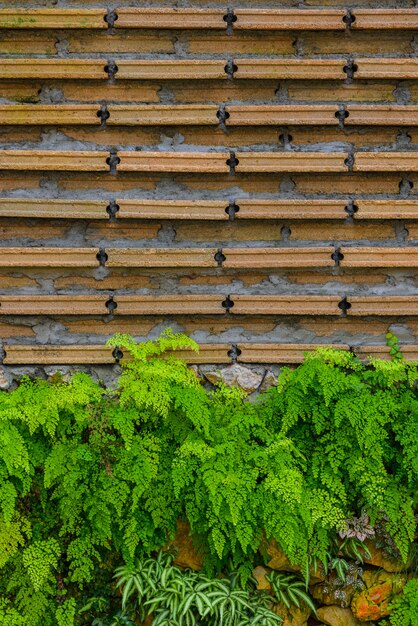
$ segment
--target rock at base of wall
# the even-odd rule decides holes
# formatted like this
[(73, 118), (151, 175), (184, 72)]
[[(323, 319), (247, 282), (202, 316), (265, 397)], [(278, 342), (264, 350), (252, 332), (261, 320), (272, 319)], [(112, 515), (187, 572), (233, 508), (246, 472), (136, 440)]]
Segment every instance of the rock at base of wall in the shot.
[(173, 550), (175, 554), (174, 563), (181, 568), (189, 568), (195, 571), (200, 571), (203, 566), (202, 556), (199, 553), (196, 547), (190, 532), (190, 527), (187, 521), (182, 520), (178, 520), (174, 539), (167, 544), (166, 549)]
[(213, 384), (218, 383), (222, 381), (229, 386), (234, 386), (240, 388), (247, 393), (250, 394), (258, 389), (263, 380), (263, 375), (239, 364), (236, 363), (228, 367), (218, 370), (208, 371), (204, 373), (207, 380)]
[(282, 626), (307, 626), (309, 618), (311, 614), (311, 609), (305, 605), (301, 605), (301, 609), (291, 604), (290, 608), (287, 608), (284, 604), (280, 603), (275, 606), (274, 610), (283, 620)]
[(361, 626), (361, 622), (355, 618), (350, 609), (337, 606), (326, 606), (318, 609), (317, 612), (317, 618), (328, 626)]
[(379, 571), (364, 571), (363, 579), (366, 585), (366, 589), (354, 595), (351, 605), (351, 609), (356, 618), (363, 622), (378, 620), (390, 614), (389, 606), (395, 595), (399, 594), (406, 583), (406, 575), (390, 573), (381, 570)]
[(0, 388), (1, 390), (5, 390), (9, 389), (13, 381), (11, 376), (8, 373), (2, 366), (0, 369)]

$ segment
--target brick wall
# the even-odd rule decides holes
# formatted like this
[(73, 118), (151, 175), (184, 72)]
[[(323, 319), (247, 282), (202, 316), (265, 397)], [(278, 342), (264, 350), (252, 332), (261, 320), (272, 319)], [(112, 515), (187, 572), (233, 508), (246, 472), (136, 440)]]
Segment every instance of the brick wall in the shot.
[(0, 325), (5, 379), (27, 372), (48, 373), (55, 365), (91, 367), (105, 377), (118, 359), (103, 343), (115, 332), (128, 332), (139, 338), (156, 337), (166, 326), (185, 332), (203, 344), (199, 363), (291, 363), (300, 361), (305, 349), (318, 344), (333, 344), (384, 355), (386, 331), (395, 331), (411, 358), (418, 357), (418, 157), (418, 70), (417, 43), (418, 9), (412, 1), (375, 3), (362, 1), (350, 6), (338, 1), (237, 2), (228, 8), (220, 2), (160, 3), (69, 1), (0, 3), (0, 185)]

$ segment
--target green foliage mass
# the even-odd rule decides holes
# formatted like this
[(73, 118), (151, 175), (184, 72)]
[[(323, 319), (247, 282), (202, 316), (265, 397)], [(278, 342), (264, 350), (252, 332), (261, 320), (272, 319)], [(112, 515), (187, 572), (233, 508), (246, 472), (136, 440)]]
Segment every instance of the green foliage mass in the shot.
[(372, 360), (366, 365), (349, 353), (323, 349), (309, 355), (299, 368), (282, 370), (277, 387), (249, 403), (241, 391), (221, 386), (209, 393), (182, 361), (171, 356), (174, 349), (198, 350), (197, 345), (186, 337), (167, 332), (157, 341), (137, 344), (127, 335), (118, 335), (110, 342), (132, 356), (124, 362), (117, 390), (108, 390), (85, 374), (77, 374), (68, 382), (24, 379), (18, 389), (0, 394), (0, 626), (67, 626), (91, 624), (82, 609), (91, 597), (112, 609), (116, 592), (111, 583), (114, 568), (122, 562), (129, 568), (161, 548), (174, 533), (178, 518), (186, 519), (200, 544), (205, 564), (205, 575), (215, 575), (231, 566), (244, 587), (260, 557), (258, 549), (273, 537), (292, 563), (308, 568), (313, 563), (327, 563), (338, 533), (345, 533), (348, 518), (367, 514), (371, 524), (380, 523), (406, 561), (416, 527), (414, 512), (418, 497), (418, 419), (417, 368), (398, 357), (391, 362)]

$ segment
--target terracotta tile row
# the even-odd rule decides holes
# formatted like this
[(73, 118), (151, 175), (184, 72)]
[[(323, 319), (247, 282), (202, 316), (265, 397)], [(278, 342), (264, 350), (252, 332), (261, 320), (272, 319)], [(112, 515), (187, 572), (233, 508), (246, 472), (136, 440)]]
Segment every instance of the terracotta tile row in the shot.
[[(331, 347), (342, 350), (350, 349), (348, 345), (343, 343), (333, 344), (299, 344), (269, 343), (240, 343), (236, 346), (228, 344), (212, 344), (201, 344), (199, 353), (183, 350), (175, 351), (174, 356), (185, 360), (190, 364), (224, 364), (231, 363), (234, 357), (241, 363), (295, 364), (302, 362), (305, 354), (319, 347)], [(101, 345), (54, 345), (6, 344), (5, 349), (5, 356), (2, 362), (7, 365), (80, 365), (113, 364), (121, 360), (128, 360), (129, 356), (121, 351)], [(388, 346), (378, 345), (361, 345), (351, 348), (361, 357), (390, 358)], [(404, 344), (401, 350), (408, 360), (418, 360), (418, 345), (411, 345)]]
[(96, 295), (0, 296), (0, 315), (104, 315), (110, 313), (117, 315), (224, 315), (228, 309), (231, 314), (303, 315), (341, 315), (341, 310), (338, 305), (342, 298), (337, 296), (260, 296), (236, 295), (226, 296), (221, 294), (215, 295), (177, 295), (115, 296), (110, 299), (105, 295)]
[[(238, 58), (229, 70), (226, 60), (189, 59), (183, 60), (164, 59), (140, 60), (118, 59), (113, 67), (112, 74), (117, 79), (128, 80), (225, 80), (230, 76), (236, 79), (247, 79), (336, 80), (343, 80), (347, 78), (347, 60), (343, 58), (264, 59)], [(0, 65), (0, 79), (13, 79), (26, 80), (43, 79), (66, 80), (104, 80), (108, 78), (111, 65), (106, 59), (92, 59), (4, 58)], [(379, 58), (355, 58), (353, 62), (353, 76), (357, 79), (418, 79), (418, 58)]]
[[(281, 200), (237, 199), (231, 206), (234, 213), (234, 219), (240, 220), (247, 219), (346, 219), (348, 202), (336, 200)], [(227, 201), (187, 200), (129, 200), (115, 199), (114, 204), (117, 208), (117, 219), (134, 219), (229, 220)], [(0, 198), (0, 217), (37, 217), (75, 219), (109, 219), (106, 201), (75, 200)], [(403, 217), (411, 219), (418, 218), (418, 200), (357, 200), (356, 205), (357, 212), (354, 214), (356, 219), (377, 219), (388, 218), (399, 219)]]
[(340, 316), (343, 311), (350, 316), (381, 316), (418, 315), (418, 296), (385, 296), (349, 297), (345, 299), (341, 296), (249, 295), (231, 294), (227, 296), (221, 294), (215, 295), (137, 295), (133, 296), (117, 295), (110, 299), (105, 295), (64, 295), (0, 296), (0, 315), (105, 315), (109, 313), (117, 315), (224, 315), (227, 311), (233, 315), (291, 315)]
[(111, 216), (116, 220), (135, 219), (228, 221), (230, 217), (236, 220), (273, 220), (280, 219), (303, 220), (346, 220), (350, 214), (355, 220), (407, 219), (418, 220), (418, 200), (403, 199), (399, 200), (368, 200), (358, 199), (352, 204), (350, 200), (312, 199), (280, 199), (276, 200), (264, 199), (237, 199), (229, 204), (226, 200), (167, 200), (117, 199), (111, 202), (103, 200), (52, 199), (11, 198), (0, 198), (0, 218), (15, 217), (65, 219), (109, 220)]
[(332, 246), (312, 246), (311, 247), (253, 248), (228, 247), (223, 249), (194, 247), (184, 248), (119, 248), (110, 247), (100, 253), (97, 248), (7, 247), (0, 247), (0, 267), (18, 268), (27, 267), (87, 268), (98, 267), (100, 263), (109, 268), (213, 268), (221, 266), (226, 269), (258, 269), (303, 268), (335, 267), (336, 263), (345, 268), (418, 268), (418, 246), (398, 247), (355, 247), (343, 246), (337, 250)]
[[(45, 365), (60, 364), (83, 364), (87, 365), (104, 364), (113, 364), (122, 359), (129, 359), (129, 355), (124, 355), (121, 351), (101, 345), (15, 345), (5, 346), (5, 356), (2, 362), (7, 365), (28, 364)], [(200, 344), (199, 354), (188, 350), (179, 350), (174, 353), (176, 357), (186, 360), (189, 364), (198, 363), (222, 364), (231, 362), (231, 358), (228, 353), (232, 347), (228, 344)]]
[[(302, 172), (346, 172), (350, 170), (349, 159), (350, 155), (346, 152), (306, 152), (288, 151), (266, 152), (240, 152), (231, 154), (226, 152), (188, 152), (120, 151), (113, 158), (113, 166), (120, 172), (249, 173)], [(112, 155), (104, 151), (7, 150), (0, 150), (0, 170), (59, 171), (71, 171), (104, 172), (109, 171), (112, 163)], [(357, 152), (351, 156), (352, 160), (351, 170), (355, 172), (418, 172), (418, 153), (412, 150), (403, 152)]]
[[(49, 104), (0, 104), (0, 125), (101, 125), (103, 116), (107, 126), (211, 125), (218, 126), (221, 115), (218, 105), (193, 104), (183, 105), (118, 105), (110, 104), (102, 111), (96, 104)], [(226, 126), (291, 125), (338, 125), (341, 115), (345, 126), (354, 125), (401, 125), (414, 126), (418, 125), (418, 105), (342, 105), (336, 104), (297, 105), (227, 105), (222, 116)]]
[[(304, 355), (318, 347), (332, 347), (336, 349), (345, 350), (349, 349), (348, 344), (284, 344), (254, 343), (238, 344), (241, 353), (237, 360), (246, 363), (296, 364), (301, 363), (304, 359)], [(390, 359), (389, 350), (388, 346), (376, 345), (360, 345), (352, 348), (357, 355), (364, 358), (371, 357), (377, 358)], [(402, 350), (405, 356), (409, 360), (418, 360), (418, 345), (403, 345)]]
[[(235, 20), (231, 24), (234, 30), (346, 30), (349, 15), (345, 9), (260, 9), (236, 8), (233, 12)], [(227, 28), (227, 22), (224, 18), (227, 14), (226, 8), (209, 9), (160, 7), (156, 8), (143, 7), (139, 8), (117, 7), (109, 22), (117, 29), (216, 29), (221, 30)], [(69, 9), (65, 8), (41, 9), (18, 9), (0, 9), (0, 28), (20, 29), (105, 29), (108, 25), (105, 20), (107, 13), (102, 9)], [(353, 9), (349, 21), (351, 29), (418, 29), (418, 9), (362, 9)]]

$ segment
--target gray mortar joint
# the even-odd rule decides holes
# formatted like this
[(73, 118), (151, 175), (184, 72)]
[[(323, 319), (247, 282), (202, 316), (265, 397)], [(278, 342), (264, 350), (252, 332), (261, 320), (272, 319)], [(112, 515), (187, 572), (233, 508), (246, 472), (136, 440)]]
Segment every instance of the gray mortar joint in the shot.
[(231, 309), (233, 308), (235, 304), (233, 300), (231, 298), (229, 294), (228, 294), (225, 299), (222, 303), (222, 307), (225, 309), (225, 313), (228, 314), (229, 314)]
[(226, 131), (227, 126), (226, 125), (227, 120), (230, 118), (230, 114), (227, 110), (225, 104), (221, 103), (219, 106), (216, 116), (219, 121), (219, 128), (223, 130), (224, 131)]
[(105, 267), (106, 263), (108, 260), (108, 255), (105, 250), (105, 248), (99, 248), (99, 250), (97, 254), (96, 253), (96, 258), (99, 262), (99, 264), (101, 267)]
[(229, 80), (233, 80), (234, 78), (234, 73), (238, 71), (238, 66), (234, 61), (232, 57), (228, 58), (226, 63), (224, 67), (224, 70), (227, 75)]
[(116, 346), (112, 352), (112, 356), (115, 360), (115, 362), (117, 365), (122, 358), (123, 358), (124, 354), (122, 350), (119, 348), (117, 347)]
[(348, 154), (345, 160), (344, 159), (344, 163), (347, 167), (349, 172), (352, 172), (354, 167), (355, 161), (355, 154), (353, 149), (352, 151), (348, 152)]
[(335, 116), (338, 120), (340, 129), (344, 130), (345, 126), (345, 121), (349, 116), (350, 115), (345, 104), (341, 103), (338, 108), (339, 109), (335, 112)]
[(218, 249), (215, 255), (214, 256), (214, 260), (217, 262), (218, 266), (218, 267), (222, 267), (223, 262), (226, 260), (226, 256), (223, 253), (223, 252), (222, 248), (218, 248)]
[(352, 24), (356, 21), (356, 17), (353, 13), (351, 9), (347, 9), (345, 14), (342, 19), (342, 20), (345, 24), (347, 30), (351, 30), (352, 26)]
[(99, 119), (100, 117), (101, 123), (101, 128), (105, 129), (107, 126), (107, 121), (110, 117), (110, 113), (109, 111), (106, 103), (102, 103), (99, 110), (98, 110), (96, 114)]
[(120, 209), (120, 207), (116, 202), (116, 200), (112, 199), (106, 207), (106, 211), (109, 216), (109, 221), (113, 222), (117, 220), (117, 213)]
[(229, 166), (229, 175), (234, 176), (236, 172), (236, 168), (239, 163), (239, 160), (237, 159), (235, 151), (230, 151), (230, 155), (228, 159), (226, 161), (226, 165)]
[(347, 218), (350, 222), (354, 222), (355, 215), (358, 211), (358, 207), (355, 203), (353, 199), (350, 198), (344, 208), (344, 210), (347, 214)]
[(331, 255), (331, 259), (334, 260), (335, 264), (335, 268), (341, 267), (340, 266), (340, 262), (344, 259), (344, 255), (341, 253), (340, 248), (339, 246), (336, 246), (334, 251)]
[(231, 364), (236, 363), (238, 358), (241, 354), (242, 352), (238, 345), (232, 342), (230, 350), (227, 352), (227, 356), (231, 358)]
[(231, 200), (229, 204), (225, 209), (225, 213), (227, 213), (229, 217), (229, 221), (234, 221), (235, 219), (236, 213), (238, 213), (240, 209), (239, 205), (237, 205), (235, 200)]
[(238, 19), (236, 15), (234, 14), (234, 10), (230, 8), (228, 8), (225, 15), (223, 17), (223, 21), (227, 22), (226, 23), (226, 31), (228, 35), (233, 35), (234, 33), (234, 24), (237, 20)]
[(119, 68), (118, 67), (116, 63), (113, 59), (108, 59), (107, 63), (104, 67), (104, 72), (108, 74), (108, 79), (109, 83), (113, 83), (115, 82), (117, 73)]
[(117, 302), (114, 300), (114, 296), (110, 295), (109, 299), (106, 301), (105, 305), (109, 319), (113, 319), (114, 315), (114, 310), (115, 312), (118, 306)]
[(104, 16), (104, 20), (108, 25), (108, 34), (114, 34), (115, 30), (115, 24), (118, 19), (118, 15), (115, 9), (109, 9), (107, 13)]
[(344, 295), (341, 300), (338, 304), (338, 307), (341, 311), (341, 317), (347, 317), (347, 313), (350, 308), (351, 310), (352, 305), (348, 300), (346, 295)]
[(120, 158), (117, 154), (117, 149), (113, 147), (110, 151), (109, 155), (106, 159), (106, 162), (109, 166), (109, 170), (110, 174), (115, 175), (117, 174), (117, 166), (120, 162)]
[(356, 64), (354, 59), (351, 57), (349, 57), (346, 63), (343, 68), (343, 71), (346, 75), (347, 76), (346, 80), (346, 84), (351, 84), (353, 81), (355, 77), (355, 73), (357, 72), (358, 68), (357, 64)]

